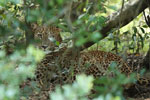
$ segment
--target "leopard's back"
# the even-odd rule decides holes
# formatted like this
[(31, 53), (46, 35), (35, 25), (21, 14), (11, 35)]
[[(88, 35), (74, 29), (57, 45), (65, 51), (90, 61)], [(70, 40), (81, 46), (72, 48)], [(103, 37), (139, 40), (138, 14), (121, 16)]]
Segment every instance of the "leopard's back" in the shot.
[[(85, 63), (85, 61), (90, 63), (89, 69), (88, 69), (86, 73), (87, 73), (87, 75), (89, 74), (95, 76), (95, 77), (100, 76), (106, 75), (108, 71), (108, 67), (109, 67), (113, 66), (111, 64), (115, 63), (116, 67), (114, 68), (116, 68), (122, 73), (127, 74), (125, 75), (130, 75), (132, 72), (131, 68), (130, 68), (126, 62), (124, 62), (124, 60), (119, 56), (110, 52), (107, 52), (95, 50), (93, 51), (83, 52), (81, 55), (82, 58), (80, 59), (83, 59), (83, 63)], [(93, 73), (92, 71), (90, 70), (93, 70)], [(95, 74), (94, 72), (95, 70)], [(90, 72), (91, 71), (91, 74)]]

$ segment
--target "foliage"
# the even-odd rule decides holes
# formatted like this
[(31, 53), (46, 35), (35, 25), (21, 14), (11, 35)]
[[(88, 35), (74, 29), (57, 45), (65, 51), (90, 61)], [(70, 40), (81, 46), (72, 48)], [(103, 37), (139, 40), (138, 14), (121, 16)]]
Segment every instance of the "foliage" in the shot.
[[(127, 86), (132, 83), (135, 83), (136, 80), (135, 75), (134, 73), (131, 74), (129, 78), (124, 74), (122, 72), (121, 74), (119, 70), (118, 72), (117, 64), (114, 62), (112, 62), (107, 73), (105, 74), (107, 75), (96, 79), (94, 82), (95, 83), (94, 86), (95, 91), (97, 91), (97, 94), (96, 92), (95, 96), (99, 96), (99, 94), (104, 95), (102, 96), (106, 96), (110, 95), (114, 97), (118, 97), (119, 95), (120, 99), (122, 99), (124, 98), (122, 91), (123, 93), (123, 87), (121, 86)], [(112, 76), (113, 76), (112, 78), (111, 76)], [(110, 80), (110, 76), (111, 78)]]
[(3, 100), (15, 100), (20, 99), (21, 94), (19, 85), (20, 86), (27, 78), (33, 78), (34, 76), (34, 71), (36, 67), (36, 64), (41, 60), (44, 55), (43, 52), (37, 49), (36, 49), (32, 46), (27, 46), (25, 42), (25, 34), (24, 34), (27, 29), (23, 19), (23, 11), (20, 4), (22, 3), (21, 0), (1, 0), (0, 3), (0, 99)]
[[(90, 93), (93, 88), (93, 82), (97, 84), (102, 84), (105, 86), (99, 86), (95, 89), (99, 91), (98, 94), (97, 92), (98, 97), (96, 97), (92, 100), (123, 100), (122, 91), (121, 85), (122, 85), (129, 82), (129, 79), (128, 79), (123, 75), (117, 72), (116, 71), (117, 76), (111, 79), (113, 80), (111, 80), (107, 77), (105, 77), (105, 76), (97, 80), (95, 80), (96, 82), (93, 81), (93, 77), (91, 76), (87, 76), (83, 74), (79, 75), (76, 77), (76, 81), (71, 85), (64, 85), (62, 88), (62, 89), (58, 87), (57, 86), (56, 91), (50, 94), (51, 100), (82, 100), (88, 100), (89, 96), (90, 98)], [(132, 80), (131, 78), (130, 81)], [(120, 79), (117, 79), (118, 78)], [(125, 81), (122, 81), (123, 80)]]
[[(56, 91), (50, 94), (51, 98), (51, 100), (57, 100), (59, 97), (59, 100), (88, 100), (90, 98), (96, 98), (92, 100), (123, 100), (124, 98), (122, 94), (123, 90), (122, 86), (127, 84), (132, 83), (136, 81), (135, 78), (135, 74), (132, 74), (129, 79), (128, 77), (127, 77), (123, 74), (118, 71), (116, 67), (117, 67), (117, 64), (114, 62), (112, 62), (109, 68), (108, 73), (106, 73), (106, 75), (95, 79), (91, 76), (87, 76), (83, 74), (79, 75), (77, 75), (76, 80), (72, 85), (66, 85), (62, 86), (62, 89), (59, 87), (56, 88)], [(113, 73), (113, 77), (110, 76), (112, 76)], [(94, 93), (91, 92), (94, 91)], [(57, 99), (56, 97), (57, 95)], [(111, 80), (110, 78), (111, 77)]]
[[(31, 46), (29, 46), (26, 51), (22, 50), (20, 51), (16, 51), (10, 56), (6, 56), (6, 55), (5, 51), (1, 50), (0, 51), (0, 99), (3, 100), (8, 100), (12, 99), (14, 100), (19, 99), (20, 92), (19, 85), (23, 82), (28, 78), (34, 77), (34, 71), (36, 67), (36, 63), (40, 61), (43, 55), (43, 53), (41, 51), (37, 50)], [(38, 56), (37, 54), (38, 52)]]
[[(110, 13), (110, 9), (114, 11), (118, 8), (118, 5), (112, 5), (112, 2), (116, 4), (116, 1), (119, 5), (121, 3), (117, 0), (110, 1), (108, 0), (83, 0), (84, 2), (81, 0), (0, 0), (0, 99), (5, 100), (15, 99), (19, 99), (19, 96), (22, 95), (19, 88), (19, 85), (26, 80), (27, 77), (33, 77), (37, 62), (41, 60), (43, 56), (42, 52), (28, 45), (32, 44), (33, 40), (32, 33), (30, 29), (30, 24), (35, 23), (49, 25), (55, 25), (62, 28), (63, 30), (71, 33), (73, 38), (71, 39), (75, 39), (75, 46), (81, 46), (85, 43), (91, 41), (96, 43), (103, 37), (100, 33), (101, 28), (104, 26), (107, 20), (106, 15)], [(134, 78), (129, 79), (117, 71), (112, 68), (109, 70), (115, 72), (115, 77), (111, 80), (106, 76), (98, 79), (94, 81), (95, 86), (94, 87), (97, 92), (96, 96), (99, 97), (93, 100), (122, 100), (122, 90), (121, 86), (131, 81)], [(51, 99), (56, 100), (56, 96), (63, 100), (76, 100), (74, 99), (82, 100), (86, 100), (88, 95), (89, 95), (92, 88), (93, 81), (94, 79), (90, 76), (81, 75), (77, 77), (77, 81), (70, 85), (64, 85), (63, 89), (57, 88), (55, 93), (51, 94)], [(148, 32), (146, 31), (147, 27), (142, 24), (141, 26), (137, 26), (131, 27), (131, 30), (124, 31), (117, 29), (117, 31), (112, 30), (112, 31), (106, 41), (103, 41), (109, 45), (108, 41), (113, 41), (114, 45), (114, 49), (118, 49), (118, 45), (122, 44), (122, 38), (130, 36), (131, 39), (129, 43), (129, 49), (133, 49), (137, 48), (137, 51), (144, 47), (145, 40), (149, 38)], [(70, 8), (69, 9), (70, 2), (73, 2), (73, 11), (69, 12)], [(73, 17), (68, 14), (72, 14), (77, 13)], [(101, 83), (105, 86), (100, 87)], [(73, 18), (76, 16), (78, 17), (74, 20)], [(30, 41), (27, 46), (27, 42)], [(75, 6), (78, 5), (78, 7)], [(111, 45), (112, 48), (112, 42)]]
[[(93, 84), (93, 77), (89, 76), (82, 75), (75, 77), (78, 79), (71, 85), (64, 85), (62, 88), (64, 89), (56, 88), (56, 92), (52, 93), (51, 96), (51, 100), (59, 100), (57, 99), (62, 100), (88, 100), (88, 98), (86, 97), (90, 92), (91, 88), (92, 90)], [(86, 85), (85, 83), (86, 81)]]

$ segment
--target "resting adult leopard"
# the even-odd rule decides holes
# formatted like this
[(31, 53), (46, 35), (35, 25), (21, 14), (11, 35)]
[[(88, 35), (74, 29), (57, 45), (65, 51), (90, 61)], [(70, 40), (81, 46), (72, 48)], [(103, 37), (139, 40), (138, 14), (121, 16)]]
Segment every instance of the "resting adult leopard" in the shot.
[[(112, 75), (112, 72), (110, 72), (109, 73), (108, 68), (112, 62), (116, 62), (117, 63), (117, 67), (114, 68), (120, 69), (119, 70), (120, 72), (125, 74), (128, 76), (133, 72), (134, 72), (128, 65), (127, 63), (123, 61), (123, 59), (119, 56), (115, 54), (108, 52), (101, 51), (97, 50), (80, 52), (75, 52), (75, 50), (74, 48), (70, 48), (64, 47), (65, 48), (60, 48), (60, 50), (56, 51), (46, 54), (45, 58), (38, 64), (36, 72), (36, 78), (41, 88), (41, 89), (46, 90), (53, 91), (56, 85), (57, 84), (62, 85), (67, 83), (71, 83), (74, 81), (77, 74), (84, 73), (88, 75), (92, 75), (95, 77), (100, 77), (104, 75)], [(42, 41), (46, 41), (44, 40), (49, 38), (47, 37), (46, 39), (43, 33), (42, 35), (42, 39), (40, 35), (37, 36), (38, 39), (39, 37)], [(142, 80), (141, 82), (141, 78), (138, 80), (142, 83), (139, 84), (142, 84), (146, 82), (147, 85), (150, 82), (147, 80)], [(51, 32), (54, 33), (56, 32)]]

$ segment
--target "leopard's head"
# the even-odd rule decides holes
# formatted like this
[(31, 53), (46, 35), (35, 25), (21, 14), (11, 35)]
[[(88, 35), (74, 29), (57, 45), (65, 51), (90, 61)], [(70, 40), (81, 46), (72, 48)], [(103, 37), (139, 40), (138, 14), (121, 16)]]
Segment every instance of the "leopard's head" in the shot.
[(41, 26), (36, 24), (32, 24), (31, 28), (34, 34), (34, 35), (35, 40), (39, 40), (39, 42), (37, 44), (38, 47), (45, 51), (50, 50), (54, 50), (55, 48), (55, 47), (59, 46), (59, 45), (62, 41), (61, 34), (60, 36), (61, 29), (58, 28), (54, 26), (43, 26), (45, 25)]

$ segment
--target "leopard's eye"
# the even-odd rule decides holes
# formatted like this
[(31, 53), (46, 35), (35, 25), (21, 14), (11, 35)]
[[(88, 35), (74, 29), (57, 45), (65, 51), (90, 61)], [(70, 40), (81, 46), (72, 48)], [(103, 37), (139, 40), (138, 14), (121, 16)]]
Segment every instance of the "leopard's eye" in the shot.
[(42, 34), (38, 34), (36, 35), (40, 38), (42, 38)]

